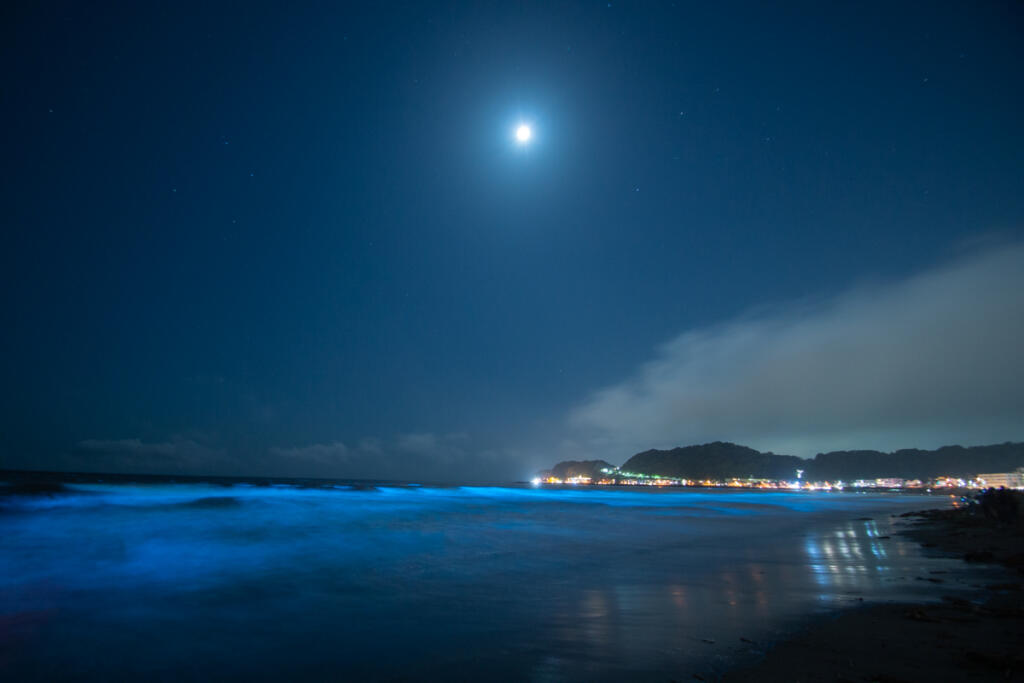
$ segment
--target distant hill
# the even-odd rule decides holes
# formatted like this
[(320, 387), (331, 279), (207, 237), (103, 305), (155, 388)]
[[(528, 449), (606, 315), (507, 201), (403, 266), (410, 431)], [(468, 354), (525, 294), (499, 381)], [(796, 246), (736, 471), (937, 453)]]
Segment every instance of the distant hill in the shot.
[(549, 471), (542, 473), (552, 475), (561, 479), (565, 479), (576, 476), (583, 476), (598, 479), (605, 475), (601, 470), (602, 468), (613, 469), (613, 465), (603, 460), (587, 460), (585, 461), (564, 461), (557, 464)]
[(719, 441), (707, 444), (676, 448), (669, 450), (651, 450), (636, 454), (619, 468), (625, 472), (661, 475), (680, 478), (702, 480), (707, 479), (748, 478), (795, 479), (797, 469), (805, 469), (808, 462), (800, 457), (760, 452), (750, 448), (731, 443)]
[[(620, 467), (620, 471), (698, 480), (708, 479), (717, 480), (747, 477), (790, 480), (795, 478), (797, 469), (804, 469), (804, 479), (822, 481), (886, 478), (926, 479), (945, 475), (968, 478), (981, 473), (1008, 472), (1024, 466), (1024, 442), (970, 447), (948, 446), (933, 450), (906, 449), (888, 453), (873, 450), (839, 451), (818, 454), (812, 459), (761, 452), (741, 445), (719, 442), (662, 450), (648, 450), (632, 456)], [(612, 466), (602, 460), (588, 461), (568, 461), (557, 464), (551, 472), (561, 478), (577, 475), (600, 477), (600, 468)]]
[(980, 473), (1006, 472), (1024, 466), (1024, 443), (1007, 443), (1003, 444), (971, 447), (947, 446), (934, 450), (905, 449), (889, 453), (869, 450), (865, 451), (840, 451), (818, 454), (808, 465), (808, 473), (815, 479), (841, 479), (846, 480), (877, 477), (925, 478), (947, 475), (961, 477), (972, 477)]

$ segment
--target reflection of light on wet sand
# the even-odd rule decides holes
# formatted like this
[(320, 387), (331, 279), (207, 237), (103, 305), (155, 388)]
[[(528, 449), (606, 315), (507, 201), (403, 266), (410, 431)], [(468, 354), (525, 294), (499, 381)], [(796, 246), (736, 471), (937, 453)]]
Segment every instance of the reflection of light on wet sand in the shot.
[(721, 579), (724, 583), (723, 594), (728, 607), (735, 608), (738, 603), (738, 592), (736, 588), (736, 575), (731, 572), (727, 572), (721, 575)]
[[(651, 662), (719, 655), (714, 645), (744, 637), (756, 637), (756, 625), (781, 614), (796, 613), (803, 604), (838, 604), (851, 599), (851, 594), (869, 599), (877, 598), (884, 586), (899, 587), (892, 575), (913, 576), (913, 567), (899, 557), (912, 554), (907, 542), (891, 537), (888, 523), (860, 520), (821, 527), (806, 536), (780, 534), (778, 544), (715, 545), (710, 554), (687, 545), (678, 557), (680, 562), (671, 579), (650, 566), (643, 575), (626, 575), (616, 566), (605, 585), (583, 587), (559, 601), (559, 615), (544, 638), (561, 652), (557, 662), (562, 677), (586, 680), (589, 673), (613, 662)], [(711, 572), (681, 561), (692, 555), (713, 558)], [(815, 588), (807, 591), (809, 578)], [(549, 672), (553, 664), (548, 660), (545, 666)]]
[(685, 609), (687, 605), (686, 596), (686, 591), (684, 587), (679, 585), (670, 586), (669, 591), (672, 601), (677, 608), (681, 609)]
[(605, 647), (611, 644), (612, 638), (611, 626), (609, 615), (608, 597), (604, 591), (594, 590), (588, 590), (584, 592), (579, 616), (583, 625), (584, 635), (588, 642), (597, 647)]
[[(831, 534), (810, 534), (805, 541), (804, 547), (814, 579), (820, 586), (845, 591), (866, 589), (877, 584), (880, 575), (889, 574), (892, 569), (889, 559), (889, 553), (875, 520), (866, 521), (859, 523), (851, 523)], [(896, 541), (897, 554), (903, 556), (907, 552), (900, 541)]]

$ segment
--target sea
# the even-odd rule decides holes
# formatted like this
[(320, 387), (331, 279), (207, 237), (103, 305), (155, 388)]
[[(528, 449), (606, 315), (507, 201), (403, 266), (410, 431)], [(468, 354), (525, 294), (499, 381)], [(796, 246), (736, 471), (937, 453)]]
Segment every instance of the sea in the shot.
[(712, 680), (733, 666), (749, 662), (814, 617), (876, 602), (939, 599), (937, 582), (944, 594), (970, 590), (967, 580), (954, 579), (960, 561), (930, 555), (894, 530), (902, 512), (950, 505), (948, 496), (787, 491), (505, 486), (453, 486), (355, 482), (100, 480), (30, 484), (13, 480), (0, 486), (0, 680), (90, 681), (273, 680), (388, 680), (633, 681)]

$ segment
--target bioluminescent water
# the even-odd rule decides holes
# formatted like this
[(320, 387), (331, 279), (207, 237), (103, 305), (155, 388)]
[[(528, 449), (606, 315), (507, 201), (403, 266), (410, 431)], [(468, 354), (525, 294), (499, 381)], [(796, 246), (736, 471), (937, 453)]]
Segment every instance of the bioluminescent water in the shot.
[(844, 494), (451, 487), (298, 488), (293, 486), (77, 484), (53, 494), (0, 495), (0, 678), (7, 680), (173, 680), (221, 677), (276, 679), (646, 680), (715, 675), (813, 613), (859, 602), (918, 597), (935, 585), (917, 578), (951, 568), (951, 561), (923, 556), (914, 543), (891, 534), (891, 514), (944, 504), (942, 498)]

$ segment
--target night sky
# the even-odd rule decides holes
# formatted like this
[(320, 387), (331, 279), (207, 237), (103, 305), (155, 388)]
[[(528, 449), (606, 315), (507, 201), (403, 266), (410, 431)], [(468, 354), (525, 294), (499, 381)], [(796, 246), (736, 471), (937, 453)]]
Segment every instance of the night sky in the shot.
[[(2, 9), (3, 223), (0, 359), (0, 466), (9, 468), (476, 480), (522, 478), (562, 458), (602, 457), (618, 465), (636, 451), (722, 439), (801, 456), (838, 448), (901, 448), (1024, 440), (1024, 73), (1024, 5), (1018, 2), (891, 3), (836, 7), (833, 3), (332, 3), (125, 3), (120, 7), (40, 2)], [(517, 144), (513, 131), (523, 121), (534, 131), (527, 145)]]

